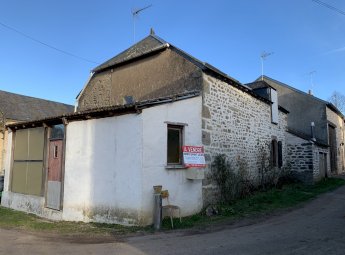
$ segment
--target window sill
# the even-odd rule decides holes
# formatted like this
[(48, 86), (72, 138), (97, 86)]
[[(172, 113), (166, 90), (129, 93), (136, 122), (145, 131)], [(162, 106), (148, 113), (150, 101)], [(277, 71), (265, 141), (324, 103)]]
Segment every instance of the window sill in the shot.
[(188, 168), (183, 165), (175, 165), (171, 164), (173, 165), (167, 165), (164, 167), (168, 170), (181, 169), (186, 169)]

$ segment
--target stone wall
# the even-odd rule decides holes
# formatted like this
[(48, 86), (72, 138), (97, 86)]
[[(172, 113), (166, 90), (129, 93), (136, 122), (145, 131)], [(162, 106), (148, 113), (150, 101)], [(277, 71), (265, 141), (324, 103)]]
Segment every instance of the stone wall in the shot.
[[(203, 74), (203, 98), (202, 121), (202, 140), (205, 150), (205, 157), (208, 167), (206, 170), (206, 176), (210, 170), (210, 166), (214, 157), (219, 154), (226, 154), (229, 160), (234, 162), (238, 159), (244, 160), (248, 165), (248, 169), (253, 180), (257, 180), (258, 172), (260, 149), (262, 146), (270, 144), (271, 140), (274, 138), (282, 142), (284, 164), (286, 157), (286, 153), (285, 132), (287, 124), (287, 115), (279, 111), (279, 123), (275, 124), (271, 123), (271, 105), (251, 96), (251, 95), (207, 74)], [(204, 201), (204, 206), (213, 201), (212, 197), (214, 186), (209, 178), (206, 178), (203, 183)]]
[(305, 140), (290, 133), (286, 133), (287, 147), (288, 153), (287, 155), (290, 166), (291, 171), (294, 177), (304, 183), (311, 184), (313, 183), (313, 144), (309, 141)]
[(287, 132), (286, 134), (287, 154), (287, 158), (293, 176), (304, 183), (308, 184), (312, 184), (316, 181), (322, 179), (324, 176), (321, 175), (319, 167), (320, 153), (326, 154), (327, 160), (327, 175), (330, 175), (329, 151), (327, 147), (322, 147), (317, 145), (311, 141), (306, 140), (295, 135), (291, 133)]
[(340, 115), (331, 110), (327, 107), (326, 109), (327, 119), (332, 124), (336, 126), (335, 131), (336, 129), (336, 133), (337, 159), (337, 173), (340, 173), (345, 172), (345, 147), (344, 149), (345, 138), (344, 121)]
[(314, 182), (320, 180), (325, 177), (320, 172), (319, 166), (320, 154), (321, 153), (326, 155), (326, 166), (327, 164), (326, 177), (329, 176), (330, 176), (331, 172), (330, 163), (329, 152), (329, 148), (325, 147), (321, 147), (316, 145), (317, 144), (313, 144), (313, 178)]

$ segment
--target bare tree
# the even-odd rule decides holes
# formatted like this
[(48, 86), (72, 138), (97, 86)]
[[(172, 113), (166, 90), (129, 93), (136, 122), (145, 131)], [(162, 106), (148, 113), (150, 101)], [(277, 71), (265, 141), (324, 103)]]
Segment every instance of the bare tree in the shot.
[(329, 97), (329, 102), (333, 104), (335, 106), (344, 114), (345, 114), (345, 96), (339, 92), (338, 91), (334, 91), (330, 98)]

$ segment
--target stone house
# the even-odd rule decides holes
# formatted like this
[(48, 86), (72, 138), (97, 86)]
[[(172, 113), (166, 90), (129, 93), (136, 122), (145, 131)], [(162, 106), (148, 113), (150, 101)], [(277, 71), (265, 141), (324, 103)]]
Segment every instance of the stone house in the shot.
[[(202, 136), (206, 154), (206, 160), (209, 166), (215, 155), (225, 153), (232, 161), (241, 156), (248, 164), (248, 168), (253, 170), (252, 176), (257, 176), (258, 143), (262, 144), (281, 141), (284, 158), (284, 163), (286, 158), (285, 133), (286, 120), (288, 111), (278, 105), (278, 98), (273, 104), (271, 98), (267, 99), (257, 94), (248, 87), (209, 64), (201, 61), (155, 35), (151, 33), (148, 37), (95, 68), (91, 73), (90, 78), (77, 98), (77, 110), (84, 110), (111, 105), (143, 100), (191, 91), (199, 91), (202, 95)], [(205, 194), (213, 187), (206, 179), (203, 188)], [(203, 200), (207, 200), (208, 195), (205, 195)], [(273, 155), (278, 157), (278, 151)], [(234, 144), (238, 145), (235, 150)], [(272, 93), (276, 90), (272, 89)]]
[(64, 104), (47, 100), (17, 94), (4, 91), (0, 91), (0, 133), (1, 138), (0, 147), (0, 174), (3, 175), (2, 170), (4, 169), (3, 164), (3, 160), (6, 156), (5, 146), (7, 143), (8, 132), (5, 129), (5, 125), (10, 124), (15, 122), (24, 121), (35, 120), (40, 119), (51, 116), (56, 116), (65, 113), (73, 112), (75, 108), (71, 105)]
[[(286, 164), (287, 150), (285, 135), (288, 111), (278, 105), (277, 97), (268, 99), (258, 95), (246, 86), (210, 65), (200, 61), (151, 33), (141, 41), (94, 69), (87, 83), (77, 97), (76, 112), (42, 120), (8, 125), (12, 133), (7, 148), (13, 148), (6, 162), (5, 190), (2, 205), (55, 219), (79, 221), (91, 221), (137, 225), (152, 224), (153, 200), (153, 185), (161, 185), (169, 190), (171, 202), (180, 206), (182, 217), (201, 211), (202, 207), (212, 202), (214, 186), (207, 176), (213, 159), (218, 154), (226, 154), (231, 161), (243, 159), (253, 180), (258, 179), (258, 172), (260, 149), (262, 145), (271, 145), (271, 159), (278, 169)], [(182, 145), (203, 146), (205, 151), (206, 170), (185, 168), (181, 151)], [(31, 164), (37, 178), (28, 181), (22, 171), (22, 163)], [(24, 191), (19, 184), (25, 181), (27, 185)], [(202, 180), (201, 170), (206, 172), (206, 178)], [(30, 145), (25, 144), (27, 137), (31, 137)]]
[(246, 84), (253, 89), (256, 93), (263, 96), (267, 95), (266, 88), (272, 88), (277, 89), (279, 104), (289, 111), (287, 120), (288, 126), (286, 139), (288, 151), (288, 158), (297, 177), (305, 182), (310, 183), (332, 174), (339, 174), (345, 172), (344, 141), (345, 143), (344, 130), (344, 116), (335, 106), (328, 102), (320, 99), (312, 95), (311, 92), (306, 93), (286, 84), (266, 76), (258, 78), (254, 83)]

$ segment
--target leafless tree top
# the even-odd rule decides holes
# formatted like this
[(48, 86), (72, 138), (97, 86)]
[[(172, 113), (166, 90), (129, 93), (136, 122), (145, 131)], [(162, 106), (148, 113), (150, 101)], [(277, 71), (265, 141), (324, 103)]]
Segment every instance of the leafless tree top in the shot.
[(335, 106), (344, 114), (345, 114), (345, 95), (344, 95), (337, 91), (334, 91), (330, 98), (329, 97), (329, 102), (333, 104)]

